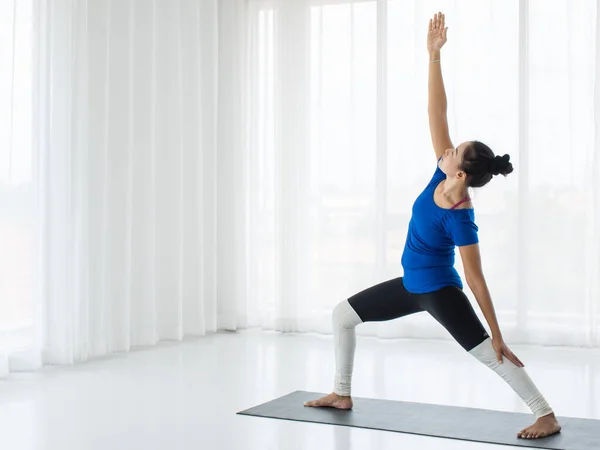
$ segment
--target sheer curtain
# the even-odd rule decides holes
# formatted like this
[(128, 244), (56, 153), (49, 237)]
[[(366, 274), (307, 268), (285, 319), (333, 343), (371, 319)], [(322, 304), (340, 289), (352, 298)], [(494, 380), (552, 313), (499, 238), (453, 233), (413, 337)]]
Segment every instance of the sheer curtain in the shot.
[(231, 75), (240, 64), (232, 49), (241, 16), (232, 6), (212, 0), (110, 0), (100, 1), (74, 0), (2, 2), (0, 91), (1, 105), (0, 199), (2, 203), (0, 269), (1, 318), (0, 377), (11, 371), (32, 370), (44, 364), (67, 364), (132, 348), (238, 326), (237, 299), (225, 289), (217, 290), (217, 272), (223, 285), (233, 285), (227, 276), (237, 277), (234, 270), (217, 271), (217, 265), (232, 265), (238, 253), (217, 246), (217, 221), (232, 222), (240, 180), (227, 170), (232, 149), (241, 139), (230, 131), (240, 124), (224, 114), (239, 110), (230, 93), (239, 91), (239, 79)]
[(185, 0), (16, 0), (2, 3), (0, 25), (2, 67), (0, 71), (0, 137), (3, 143), (0, 152), (0, 295), (0, 378), (12, 371), (33, 370), (45, 364), (68, 364), (161, 341), (245, 326), (245, 223), (242, 103), (244, 0)]
[(222, 325), (233, 311), (227, 304), (235, 298), (222, 300), (223, 316), (218, 322), (216, 271), (216, 212), (218, 132), (217, 128), (219, 15), (216, 1), (62, 0), (40, 2), (38, 12), (38, 94), (36, 107), (42, 127), (38, 130), (37, 143), (41, 160), (44, 243), (42, 260), (43, 300), (42, 344), (44, 364), (66, 364), (165, 340), (180, 340), (186, 335), (201, 335)]
[[(490, 1), (426, 1), (384, 0), (362, 1), (310, 0), (292, 2), (249, 0), (248, 19), (247, 137), (248, 172), (248, 324), (275, 330), (330, 333), (330, 312), (338, 302), (371, 285), (402, 275), (400, 261), (412, 203), (434, 172), (435, 160), (428, 132), (426, 27), (429, 17), (438, 10), (445, 11), (449, 28), (442, 64), (448, 94), (450, 131), (454, 143), (475, 139), (488, 143), (498, 154), (510, 153), (516, 171), (474, 193), (484, 268), (505, 337), (510, 342), (557, 345), (600, 346), (600, 156), (598, 147), (600, 115), (597, 1), (580, 2), (528, 0)], [(451, 338), (448, 333), (424, 313), (388, 323), (362, 325), (358, 333), (383, 337)], [(466, 289), (483, 321), (472, 294)]]
[[(516, 172), (474, 193), (485, 271), (508, 342), (585, 346), (600, 346), (600, 160), (598, 153), (600, 114), (597, 1), (490, 1), (318, 0), (9, 0), (0, 6), (0, 140), (0, 376), (49, 364), (67, 364), (143, 345), (224, 329), (255, 327), (280, 331), (330, 333), (330, 312), (338, 302), (376, 283), (402, 275), (400, 260), (412, 202), (436, 168), (426, 120), (427, 57), (424, 37), (428, 18), (438, 9), (446, 12), (450, 29), (442, 67), (448, 93), (451, 136), (455, 143), (476, 138), (513, 157)], [(360, 334), (384, 337), (451, 338), (425, 313), (397, 321), (360, 326)]]
[(35, 155), (32, 149), (31, 135), (32, 131), (32, 0), (7, 0), (0, 3), (0, 229), (0, 377), (6, 375), (9, 369), (36, 365), (35, 360), (29, 352), (34, 343), (35, 303), (39, 285), (37, 281), (37, 262), (39, 254), (37, 234), (38, 219), (36, 198), (35, 167)]

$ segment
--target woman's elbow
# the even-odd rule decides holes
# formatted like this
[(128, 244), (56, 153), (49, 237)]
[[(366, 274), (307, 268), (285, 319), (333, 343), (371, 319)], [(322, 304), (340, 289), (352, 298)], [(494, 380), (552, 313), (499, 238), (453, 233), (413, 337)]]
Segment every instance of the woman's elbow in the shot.
[(447, 120), (447, 105), (441, 104), (437, 104), (435, 105), (429, 104), (427, 110), (429, 116), (432, 117), (439, 118), (443, 120)]
[(480, 290), (481, 288), (485, 286), (485, 280), (483, 276), (483, 274), (467, 274), (469, 273), (465, 274), (466, 281), (469, 287), (472, 291)]

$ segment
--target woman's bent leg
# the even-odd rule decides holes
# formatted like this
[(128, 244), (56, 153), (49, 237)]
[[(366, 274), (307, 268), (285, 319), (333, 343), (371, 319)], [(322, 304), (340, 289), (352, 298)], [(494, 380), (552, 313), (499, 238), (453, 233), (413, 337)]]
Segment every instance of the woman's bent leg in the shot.
[(356, 338), (355, 327), (363, 322), (356, 312), (349, 303), (348, 300), (344, 300), (335, 307), (332, 316), (332, 321), (334, 340), (336, 370), (334, 380), (334, 393), (341, 396), (351, 396), (351, 385), (356, 345)]
[(335, 307), (332, 316), (332, 322), (334, 338), (334, 347), (336, 368), (335, 372), (333, 393), (321, 399), (307, 402), (305, 406), (331, 406), (341, 408), (351, 407), (351, 389), (356, 343), (356, 326), (364, 322), (381, 321), (387, 321), (414, 313), (424, 311), (415, 302), (414, 297), (404, 289), (402, 278), (397, 278), (376, 285), (358, 293), (348, 299), (341, 302)]

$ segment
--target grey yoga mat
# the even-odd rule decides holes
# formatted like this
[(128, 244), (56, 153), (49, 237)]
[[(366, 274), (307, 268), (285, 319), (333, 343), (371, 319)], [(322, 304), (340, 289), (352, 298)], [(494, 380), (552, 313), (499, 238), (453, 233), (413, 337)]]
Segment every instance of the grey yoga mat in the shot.
[(296, 391), (287, 395), (238, 413), (244, 415), (363, 428), (487, 443), (556, 450), (600, 450), (600, 420), (563, 417), (558, 416), (562, 429), (561, 433), (541, 439), (533, 440), (520, 439), (516, 437), (517, 432), (533, 423), (531, 414), (514, 413), (471, 408), (354, 397), (354, 409), (346, 411), (329, 408), (318, 408), (304, 407), (303, 402), (321, 397), (326, 394), (302, 391)]

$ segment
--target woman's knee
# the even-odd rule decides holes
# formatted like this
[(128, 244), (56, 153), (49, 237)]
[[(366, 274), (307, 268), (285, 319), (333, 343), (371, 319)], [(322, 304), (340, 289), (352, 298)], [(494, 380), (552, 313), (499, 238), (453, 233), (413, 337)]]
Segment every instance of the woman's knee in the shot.
[(333, 310), (332, 317), (332, 321), (334, 325), (339, 326), (343, 328), (354, 328), (363, 321), (361, 319), (346, 299), (336, 305)]

